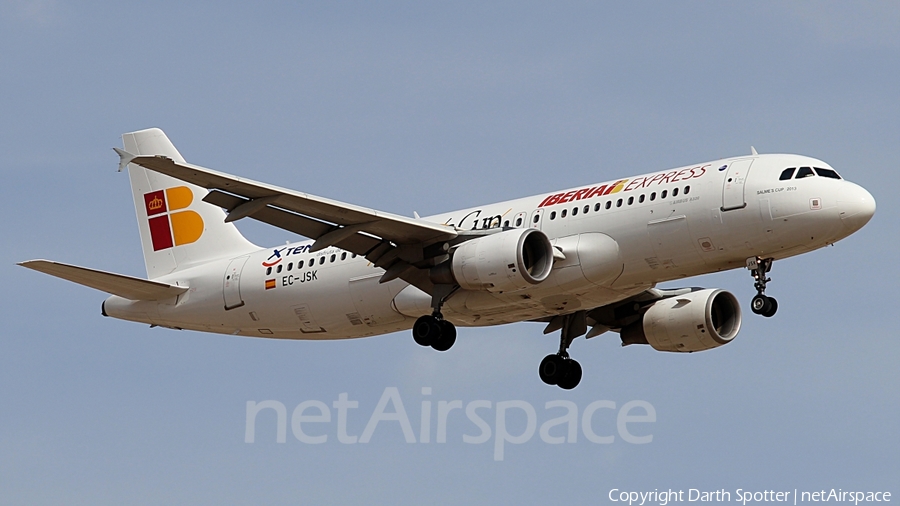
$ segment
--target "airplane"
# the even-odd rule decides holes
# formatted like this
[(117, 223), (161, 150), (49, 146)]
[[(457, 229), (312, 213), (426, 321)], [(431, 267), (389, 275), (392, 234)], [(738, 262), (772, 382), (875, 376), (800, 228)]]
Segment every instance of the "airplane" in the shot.
[[(737, 298), (727, 290), (695, 288), (661, 289), (656, 285), (706, 273), (742, 268), (750, 270), (756, 292), (750, 304), (752, 312), (771, 318), (779, 306), (766, 292), (772, 262), (833, 244), (863, 227), (874, 215), (876, 202), (867, 190), (846, 180), (822, 160), (793, 154), (757, 154), (739, 156), (425, 217), (405, 217), (253, 181), (187, 163), (161, 129), (153, 128), (124, 134), (119, 169), (129, 172), (148, 280), (46, 260), (29, 260), (19, 265), (110, 293), (100, 308), (102, 315), (162, 327), (263, 338), (318, 340), (358, 338), (411, 330), (416, 344), (447, 352), (456, 341), (456, 326), (477, 327), (527, 321), (545, 323), (544, 334), (560, 331), (559, 350), (540, 361), (539, 374), (544, 383), (570, 390), (579, 384), (584, 370), (567, 352), (574, 338), (617, 332), (623, 345), (645, 344), (664, 352), (700, 352), (730, 343), (740, 331), (742, 316)], [(249, 217), (309, 239), (263, 249), (244, 238), (233, 222)]]

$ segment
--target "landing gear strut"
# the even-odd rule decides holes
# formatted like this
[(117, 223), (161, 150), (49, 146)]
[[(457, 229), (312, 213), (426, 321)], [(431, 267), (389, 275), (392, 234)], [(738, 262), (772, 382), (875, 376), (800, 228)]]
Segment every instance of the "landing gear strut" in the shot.
[(458, 288), (450, 285), (435, 285), (432, 301), (433, 311), (431, 315), (426, 315), (417, 319), (413, 327), (412, 331), (415, 342), (422, 346), (429, 346), (438, 351), (447, 351), (452, 347), (456, 340), (457, 333), (454, 325), (442, 317), (441, 308), (444, 301)]
[(772, 280), (765, 275), (770, 271), (773, 260), (772, 258), (764, 259), (757, 257), (747, 259), (747, 267), (755, 281), (754, 286), (757, 290), (757, 294), (751, 301), (751, 309), (755, 314), (759, 314), (766, 317), (771, 317), (776, 313), (778, 306), (777, 300), (771, 297), (765, 295), (766, 283)]
[(584, 311), (579, 311), (573, 314), (564, 316), (560, 339), (560, 347), (557, 353), (546, 356), (542, 361), (539, 367), (540, 380), (549, 385), (555, 385), (567, 390), (573, 389), (580, 383), (582, 376), (582, 368), (577, 361), (569, 357), (567, 350), (574, 338), (585, 333), (586, 325)]

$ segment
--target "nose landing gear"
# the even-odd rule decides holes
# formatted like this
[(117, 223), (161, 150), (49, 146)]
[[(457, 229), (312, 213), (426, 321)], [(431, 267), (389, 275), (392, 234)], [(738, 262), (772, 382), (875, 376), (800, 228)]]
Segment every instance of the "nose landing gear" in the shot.
[(772, 280), (765, 275), (770, 271), (773, 262), (772, 258), (763, 259), (758, 257), (747, 258), (747, 267), (755, 281), (754, 286), (757, 290), (757, 294), (751, 301), (751, 309), (755, 314), (759, 314), (765, 317), (771, 317), (776, 313), (778, 306), (777, 300), (771, 297), (765, 295), (766, 283)]

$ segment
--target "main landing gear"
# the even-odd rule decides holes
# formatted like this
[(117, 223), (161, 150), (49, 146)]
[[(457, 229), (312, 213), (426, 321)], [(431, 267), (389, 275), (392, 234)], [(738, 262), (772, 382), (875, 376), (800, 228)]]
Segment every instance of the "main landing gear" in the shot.
[(757, 294), (751, 301), (751, 309), (755, 314), (759, 314), (766, 317), (771, 317), (776, 313), (778, 306), (777, 300), (771, 297), (765, 295), (766, 283), (772, 279), (765, 277), (770, 270), (773, 260), (772, 258), (764, 259), (757, 257), (747, 259), (747, 267), (755, 281), (754, 286), (757, 290)]
[(542, 361), (539, 367), (540, 380), (549, 385), (555, 385), (567, 390), (575, 388), (580, 382), (582, 378), (582, 368), (577, 361), (569, 357), (567, 350), (574, 338), (585, 333), (586, 325), (584, 311), (580, 311), (563, 317), (559, 351), (555, 354), (548, 355)]
[(435, 314), (423, 316), (417, 319), (413, 327), (413, 336), (416, 343), (422, 346), (430, 346), (438, 351), (447, 351), (452, 347), (456, 340), (456, 330), (454, 325), (450, 322), (444, 319), (440, 312), (435, 312)]
[(457, 333), (454, 324), (442, 318), (441, 307), (445, 301), (458, 287), (450, 285), (436, 284), (432, 296), (432, 303), (433, 311), (431, 315), (422, 316), (416, 320), (412, 330), (413, 336), (416, 343), (422, 346), (429, 346), (438, 351), (447, 351), (452, 347), (456, 340)]

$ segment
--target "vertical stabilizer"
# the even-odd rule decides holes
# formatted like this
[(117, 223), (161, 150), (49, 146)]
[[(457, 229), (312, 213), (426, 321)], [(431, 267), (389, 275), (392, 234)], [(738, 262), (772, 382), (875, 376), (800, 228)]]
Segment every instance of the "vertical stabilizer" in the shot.
[[(148, 278), (152, 279), (211, 260), (235, 257), (260, 249), (243, 237), (232, 223), (225, 223), (225, 212), (220, 208), (202, 201), (208, 190), (155, 172), (130, 163), (128, 167)], [(130, 153), (145, 156), (164, 155), (178, 162), (186, 162), (161, 129), (152, 128), (144, 130), (123, 134), (124, 150)]]

